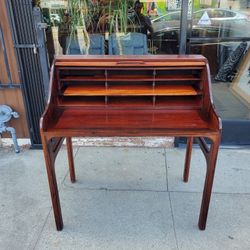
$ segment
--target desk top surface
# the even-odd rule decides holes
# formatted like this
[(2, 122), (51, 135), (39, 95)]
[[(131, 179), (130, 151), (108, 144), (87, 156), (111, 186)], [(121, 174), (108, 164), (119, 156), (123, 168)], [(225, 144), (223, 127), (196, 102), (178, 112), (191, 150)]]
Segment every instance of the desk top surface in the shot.
[(57, 56), (55, 59), (55, 66), (113, 66), (120, 67), (136, 65), (139, 66), (189, 66), (193, 65), (198, 66), (203, 66), (207, 63), (207, 59), (201, 55), (139, 55), (141, 56), (135, 55), (116, 55), (112, 56), (108, 55), (68, 55), (66, 56)]

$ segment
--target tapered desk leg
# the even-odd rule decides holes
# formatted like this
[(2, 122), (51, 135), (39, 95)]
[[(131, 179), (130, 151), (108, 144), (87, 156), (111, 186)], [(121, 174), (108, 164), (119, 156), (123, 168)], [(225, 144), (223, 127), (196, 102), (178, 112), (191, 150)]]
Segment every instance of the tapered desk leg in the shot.
[(188, 182), (190, 166), (192, 150), (193, 142), (193, 137), (189, 137), (188, 139), (187, 137), (187, 146), (186, 150), (185, 163), (183, 175), (183, 180), (184, 182)]
[(52, 157), (52, 152), (49, 147), (49, 142), (45, 137), (41, 136), (42, 137), (42, 141), (43, 149), (45, 160), (47, 172), (48, 179), (51, 197), (54, 214), (56, 226), (57, 230), (59, 231), (63, 229), (63, 222), (61, 210), (60, 202), (57, 184), (55, 170), (54, 161)]
[(71, 182), (74, 183), (76, 181), (75, 174), (74, 162), (73, 155), (72, 141), (71, 137), (67, 137), (66, 139), (67, 149), (68, 157), (69, 169)]
[(214, 177), (215, 170), (218, 151), (220, 143), (220, 134), (213, 139), (209, 154), (207, 161), (207, 170), (205, 182), (204, 187), (202, 200), (200, 214), (199, 221), (198, 225), (200, 230), (205, 230), (209, 206), (211, 195)]

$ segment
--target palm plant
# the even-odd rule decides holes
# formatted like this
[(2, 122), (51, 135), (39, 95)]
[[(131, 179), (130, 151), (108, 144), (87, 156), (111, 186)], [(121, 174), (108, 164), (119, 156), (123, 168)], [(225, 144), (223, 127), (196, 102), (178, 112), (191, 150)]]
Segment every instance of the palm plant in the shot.
[(82, 53), (88, 54), (90, 45), (90, 40), (89, 33), (99, 32), (103, 33), (107, 32), (110, 34), (115, 33), (117, 37), (120, 54), (122, 54), (122, 47), (121, 42), (119, 37), (127, 33), (129, 29), (132, 30), (134, 26), (132, 21), (128, 16), (128, 8), (132, 6), (133, 0), (105, 0), (101, 2), (97, 0), (94, 4), (92, 0), (68, 0), (68, 11), (70, 15), (70, 34), (69, 38), (68, 49), (72, 41), (79, 41), (79, 46)]
[(92, 19), (93, 9), (91, 13), (90, 8), (89, 8), (91, 4), (90, 1), (86, 0), (69, 0), (68, 3), (68, 8), (70, 16), (70, 25), (71, 27), (69, 41), (69, 46), (68, 44), (69, 47), (73, 39), (74, 40), (78, 39), (81, 52), (82, 53), (88, 54), (89, 49), (90, 45), (90, 40), (88, 32), (88, 28), (91, 27), (92, 23)]
[(130, 6), (131, 8), (132, 2), (128, 0), (116, 0), (114, 1), (110, 0), (109, 3), (108, 13), (109, 19), (109, 33), (115, 33), (118, 43), (119, 54), (123, 54), (123, 50), (121, 42), (122, 37), (126, 35), (130, 29), (130, 32), (133, 26), (134, 28), (133, 21), (129, 18), (128, 14), (128, 10)]

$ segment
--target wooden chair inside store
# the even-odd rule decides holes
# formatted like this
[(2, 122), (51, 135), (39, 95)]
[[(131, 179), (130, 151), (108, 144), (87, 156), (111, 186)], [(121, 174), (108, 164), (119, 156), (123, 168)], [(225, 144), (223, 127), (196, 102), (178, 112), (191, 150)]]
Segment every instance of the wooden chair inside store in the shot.
[[(60, 56), (56, 58), (51, 69), (49, 99), (46, 109), (40, 120), (40, 129), (56, 226), (58, 231), (63, 229), (63, 222), (55, 171), (55, 159), (64, 139), (66, 138), (70, 176), (72, 183), (76, 180), (72, 149), (72, 137), (76, 137), (151, 136), (187, 137), (187, 144), (183, 176), (184, 182), (188, 181), (193, 140), (196, 139), (205, 157), (207, 165), (203, 194), (198, 225), (201, 230), (205, 230), (210, 200), (217, 157), (221, 135), (221, 121), (216, 112), (212, 100), (210, 74), (207, 59), (202, 56), (197, 55), (181, 56), (177, 55), (145, 56)], [(206, 143), (210, 140), (210, 146)]]

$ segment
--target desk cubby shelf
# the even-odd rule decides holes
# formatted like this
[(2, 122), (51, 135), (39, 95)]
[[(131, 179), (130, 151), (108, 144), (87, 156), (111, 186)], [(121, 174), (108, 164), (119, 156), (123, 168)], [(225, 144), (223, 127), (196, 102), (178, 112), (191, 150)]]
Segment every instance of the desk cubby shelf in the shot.
[[(117, 68), (117, 67), (105, 69), (102, 67), (88, 68), (71, 67), (67, 68), (57, 68), (57, 74), (60, 85), (59, 91), (61, 96), (59, 103), (62, 106), (92, 106), (97, 108), (98, 106), (108, 108), (118, 106), (128, 108), (134, 106), (144, 108), (161, 108), (165, 105), (169, 105), (173, 108), (182, 108), (187, 105), (193, 108), (201, 107), (202, 96), (201, 67), (191, 67), (183, 70), (183, 67), (143, 68), (131, 67)], [(173, 101), (172, 96), (177, 96)]]

